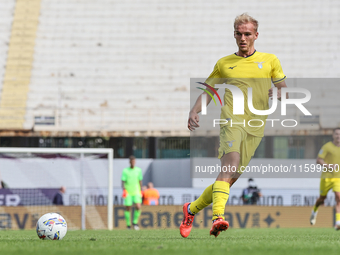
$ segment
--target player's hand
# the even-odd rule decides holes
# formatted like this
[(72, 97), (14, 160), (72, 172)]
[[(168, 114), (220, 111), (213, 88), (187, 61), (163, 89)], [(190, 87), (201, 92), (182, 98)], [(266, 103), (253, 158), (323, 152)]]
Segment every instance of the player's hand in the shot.
[(188, 128), (190, 131), (194, 131), (195, 129), (199, 127), (198, 121), (199, 123), (199, 117), (197, 113), (193, 111), (190, 111), (189, 114), (188, 124)]
[[(273, 91), (274, 87), (270, 88), (268, 92), (268, 96), (272, 99), (273, 99)], [(281, 97), (281, 90), (279, 87), (277, 90), (277, 97), (280, 101)]]

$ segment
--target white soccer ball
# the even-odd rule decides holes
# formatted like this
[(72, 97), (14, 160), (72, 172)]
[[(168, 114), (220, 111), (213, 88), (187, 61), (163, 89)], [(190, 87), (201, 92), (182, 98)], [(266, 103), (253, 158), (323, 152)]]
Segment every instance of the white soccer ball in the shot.
[(60, 215), (56, 213), (47, 213), (40, 218), (37, 223), (36, 230), (37, 234), (40, 239), (49, 240), (62, 240), (66, 234), (67, 232), (67, 224), (64, 218)]

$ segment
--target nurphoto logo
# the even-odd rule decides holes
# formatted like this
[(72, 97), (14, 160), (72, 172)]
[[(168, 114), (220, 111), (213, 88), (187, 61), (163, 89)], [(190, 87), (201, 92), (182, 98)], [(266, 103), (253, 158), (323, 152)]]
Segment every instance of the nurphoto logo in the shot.
[[(309, 102), (311, 98), (311, 93), (307, 89), (301, 88), (293, 88), (285, 87), (281, 89), (281, 95), (286, 95), (286, 93), (299, 93), (304, 95), (304, 98), (295, 99), (291, 99), (284, 97), (281, 98), (281, 115), (286, 117), (287, 113), (287, 105), (294, 105), (306, 116), (310, 116), (312, 115), (306, 108), (303, 104)], [(233, 115), (244, 115), (244, 95), (241, 89), (236, 86), (227, 84), (216, 84), (214, 88), (223, 89), (228, 89), (232, 93), (233, 101)], [(255, 109), (252, 102), (253, 97), (252, 88), (248, 88), (248, 98), (247, 102), (249, 110), (256, 115), (269, 115), (275, 112), (277, 108), (278, 102), (277, 97), (273, 96), (272, 106), (267, 110), (259, 110)], [(214, 119), (213, 126), (220, 124), (225, 124), (229, 122), (232, 124), (241, 124), (246, 125), (246, 121), (234, 123), (232, 123), (232, 119)], [(202, 94), (201, 99), (201, 111), (202, 115), (207, 115), (207, 99), (206, 94)], [(294, 127), (299, 123), (293, 119), (285, 119), (281, 121), (283, 127)], [(259, 119), (251, 119), (247, 124), (251, 127), (260, 127), (264, 125), (264, 121)], [(222, 107), (223, 107), (220, 97), (216, 90), (208, 84), (199, 82), (201, 84), (205, 86), (211, 90), (218, 98), (220, 102)], [(206, 89), (198, 88), (204, 91), (212, 98), (216, 106), (217, 104), (213, 95)], [(255, 126), (250, 124), (255, 121), (259, 121), (263, 124)], [(280, 121), (279, 119), (266, 119), (272, 122), (272, 127), (274, 127), (274, 121)], [(277, 95), (277, 89), (275, 86), (273, 89), (273, 95)], [(294, 122), (294, 125), (285, 125), (286, 122)]]

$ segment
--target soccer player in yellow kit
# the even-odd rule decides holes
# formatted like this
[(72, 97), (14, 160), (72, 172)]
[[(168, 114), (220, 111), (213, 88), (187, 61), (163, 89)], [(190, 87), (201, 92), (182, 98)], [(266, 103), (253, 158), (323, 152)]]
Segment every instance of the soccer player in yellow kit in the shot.
[[(226, 88), (224, 98), (224, 105), (221, 110), (221, 119), (230, 119), (234, 122), (247, 122), (252, 119), (261, 119), (265, 122), (267, 116), (256, 115), (250, 112), (247, 102), (247, 88), (253, 87), (253, 106), (258, 110), (265, 110), (269, 109), (268, 100), (273, 94), (272, 82), (278, 88), (277, 93), (278, 100), (281, 98), (281, 88), (286, 86), (285, 81), (286, 77), (283, 72), (279, 60), (275, 55), (266, 53), (260, 53), (255, 50), (254, 43), (258, 36), (257, 30), (258, 26), (258, 21), (245, 13), (236, 17), (234, 24), (234, 36), (238, 47), (238, 51), (231, 55), (224, 57), (217, 61), (213, 71), (205, 83), (213, 87), (217, 84), (225, 83), (233, 85), (241, 89), (245, 96), (244, 115), (233, 115), (232, 93)], [(213, 203), (213, 208), (212, 227), (210, 231), (210, 235), (218, 236), (220, 232), (225, 230), (229, 227), (229, 223), (224, 220), (224, 214), (225, 208), (229, 195), (229, 190), (233, 183), (239, 178), (242, 173), (240, 166), (247, 166), (256, 149), (260, 143), (264, 132), (264, 125), (261, 127), (254, 127), (238, 125), (232, 125), (232, 128), (228, 123), (220, 126), (220, 138), (219, 157), (221, 161), (221, 169), (225, 168), (228, 171), (221, 171), (218, 176), (214, 184), (207, 187), (199, 198), (193, 202), (184, 204), (183, 209), (184, 218), (180, 226), (180, 234), (184, 237), (189, 236), (194, 218), (194, 215), (207, 206)], [(188, 126), (189, 130), (192, 131), (199, 127), (199, 118), (198, 114), (201, 110), (201, 95), (189, 113)], [(255, 120), (250, 124), (253, 126), (259, 126)], [(211, 97), (207, 97), (207, 104), (211, 101)], [(237, 172), (232, 170), (237, 168)]]
[(323, 146), (319, 152), (317, 159), (317, 164), (323, 165), (323, 169), (327, 169), (327, 171), (323, 171), (321, 175), (320, 186), (320, 196), (317, 200), (312, 211), (310, 219), (310, 223), (315, 226), (317, 214), (319, 206), (323, 204), (329, 190), (332, 189), (335, 195), (336, 205), (336, 220), (335, 229), (338, 230), (340, 229), (340, 173), (339, 169), (340, 165), (340, 128), (336, 128), (333, 132), (333, 141), (327, 143)]

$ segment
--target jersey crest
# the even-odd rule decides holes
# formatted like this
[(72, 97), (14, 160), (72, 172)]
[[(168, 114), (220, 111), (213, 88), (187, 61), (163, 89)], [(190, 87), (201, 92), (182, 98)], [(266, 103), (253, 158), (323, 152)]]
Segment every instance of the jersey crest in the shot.
[(263, 65), (261, 64), (266, 62), (265, 61), (261, 62), (253, 62), (258, 64), (258, 68), (261, 69), (262, 69)]

